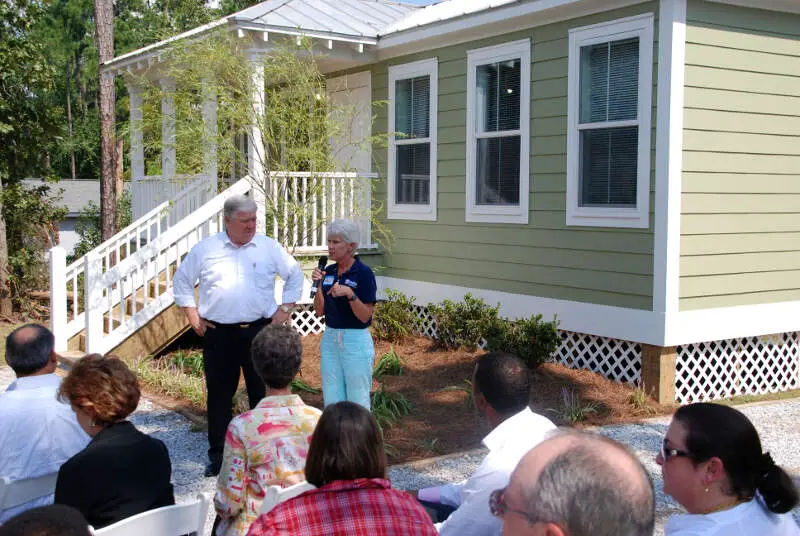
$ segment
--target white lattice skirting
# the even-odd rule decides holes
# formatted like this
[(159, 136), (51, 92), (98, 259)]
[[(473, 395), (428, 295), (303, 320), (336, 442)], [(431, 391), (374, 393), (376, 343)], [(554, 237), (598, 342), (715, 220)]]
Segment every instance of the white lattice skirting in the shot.
[(678, 403), (687, 403), (745, 395), (770, 393), (800, 388), (800, 331), (769, 336), (740, 338), (683, 345), (677, 347), (676, 398)]

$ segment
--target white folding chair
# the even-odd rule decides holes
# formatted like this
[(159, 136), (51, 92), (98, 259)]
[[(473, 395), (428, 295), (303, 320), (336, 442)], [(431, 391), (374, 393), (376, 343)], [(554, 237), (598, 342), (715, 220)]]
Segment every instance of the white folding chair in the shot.
[(265, 492), (265, 496), (258, 514), (266, 514), (279, 504), (287, 500), (297, 496), (308, 490), (315, 489), (315, 486), (304, 481), (285, 488), (276, 485), (268, 487)]
[(30, 501), (53, 494), (55, 489), (58, 472), (27, 479), (12, 480), (4, 476), (0, 476), (0, 510), (4, 510), (10, 508), (21, 505)]
[(100, 529), (91, 529), (92, 534), (96, 536), (178, 536), (186, 534), (195, 533), (199, 536), (203, 536), (207, 512), (209, 505), (209, 499), (201, 493), (191, 502), (163, 507), (141, 513)]

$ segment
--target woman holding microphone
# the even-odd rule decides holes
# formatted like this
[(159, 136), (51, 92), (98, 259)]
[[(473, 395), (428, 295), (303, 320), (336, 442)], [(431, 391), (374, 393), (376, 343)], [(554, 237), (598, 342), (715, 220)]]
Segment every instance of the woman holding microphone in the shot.
[(315, 313), (320, 317), (324, 314), (326, 327), (321, 343), (321, 368), (322, 386), (325, 406), (345, 400), (357, 403), (369, 410), (374, 354), (374, 346), (369, 329), (376, 300), (376, 282), (372, 270), (361, 261), (355, 252), (359, 242), (359, 228), (353, 221), (341, 219), (330, 222), (327, 226), (328, 257), (335, 263), (322, 269), (316, 267), (311, 278), (319, 288), (314, 298)]

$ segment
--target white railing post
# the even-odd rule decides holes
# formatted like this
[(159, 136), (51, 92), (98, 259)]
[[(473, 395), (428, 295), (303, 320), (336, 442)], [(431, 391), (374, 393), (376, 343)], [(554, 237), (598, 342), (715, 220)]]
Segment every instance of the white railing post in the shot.
[[(66, 264), (66, 252), (64, 248), (58, 247), (54, 247), (49, 250), (50, 286), (50, 328), (55, 338), (55, 351), (59, 352), (68, 350), (68, 339), (66, 331), (67, 317)], [(72, 297), (77, 300), (77, 295)]]
[(102, 304), (103, 294), (101, 257), (93, 251), (89, 251), (84, 258), (84, 287), (85, 309), (85, 334), (86, 340), (85, 353), (101, 353), (103, 330), (103, 315)]

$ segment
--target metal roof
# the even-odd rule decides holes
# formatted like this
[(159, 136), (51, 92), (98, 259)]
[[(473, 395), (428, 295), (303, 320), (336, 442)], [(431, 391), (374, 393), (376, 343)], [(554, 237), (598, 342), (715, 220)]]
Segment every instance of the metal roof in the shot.
[(420, 6), (382, 0), (268, 0), (229, 16), (229, 20), (240, 22), (251, 22), (256, 25), (289, 30), (298, 30), (336, 35), (358, 36), (375, 39), (381, 33), (381, 29), (394, 24), (415, 12), (423, 10)]
[(486, 10), (519, 2), (521, 0), (445, 0), (436, 4), (430, 5), (411, 13), (402, 19), (397, 20), (384, 27), (380, 32), (382, 36), (452, 19)]
[[(66, 207), (69, 216), (76, 216), (92, 201), (99, 205), (100, 201), (100, 180), (74, 180), (64, 179), (56, 182), (37, 179), (23, 179), (21, 182), (26, 189), (30, 189), (45, 185), (50, 187), (49, 193), (51, 198), (56, 199), (56, 205), (62, 207)], [(129, 190), (130, 182), (124, 182), (123, 186), (125, 190)]]

